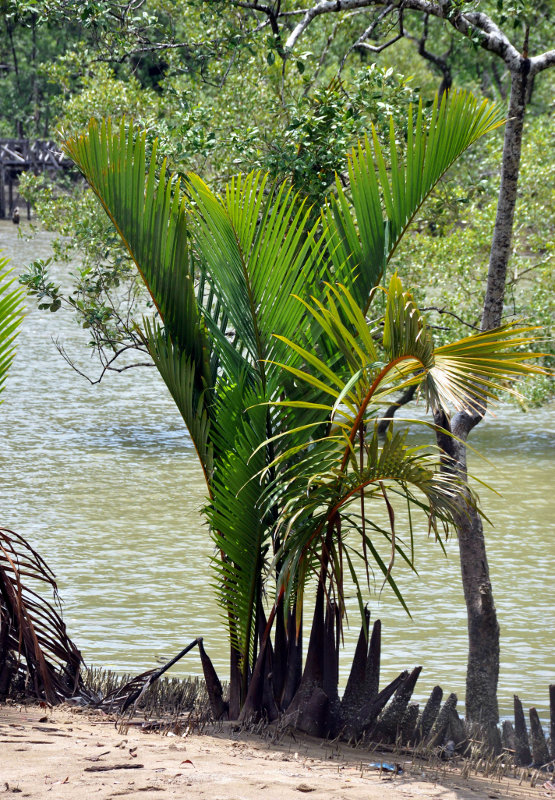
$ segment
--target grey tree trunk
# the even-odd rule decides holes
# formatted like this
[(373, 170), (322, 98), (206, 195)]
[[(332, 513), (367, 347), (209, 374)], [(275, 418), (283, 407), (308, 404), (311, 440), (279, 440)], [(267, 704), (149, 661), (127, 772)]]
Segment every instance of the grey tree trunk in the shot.
[[(499, 717), (497, 694), (500, 648), (500, 634), (490, 577), (482, 519), (474, 507), (470, 504), (466, 509), (462, 507), (457, 522), (457, 528), (463, 589), (467, 611), (468, 641), (469, 645), (466, 680), (466, 720), (480, 723), (489, 731), (488, 739), (497, 751), (500, 745), (499, 737), (495, 732)], [(462, 441), (455, 446), (459, 474), (466, 480), (467, 474), (465, 442), (469, 432), (479, 421), (478, 417), (460, 413), (452, 422), (452, 433)]]
[[(469, 645), (466, 684), (466, 714), (469, 721), (481, 723), (487, 731), (490, 744), (495, 750), (499, 749), (497, 688), (499, 671), (499, 628), (490, 578), (482, 519), (474, 507), (467, 503), (469, 496), (461, 501), (457, 527), (463, 588), (467, 611)], [(482, 330), (487, 330), (501, 324), (508, 262), (510, 256), (514, 213), (516, 202), (529, 61), (522, 58), (519, 69), (511, 73), (512, 80), (508, 119), (505, 130), (499, 199), (490, 255), (487, 287), (482, 320)], [(470, 432), (481, 420), (486, 409), (484, 401), (482, 413), (457, 413), (450, 422), (443, 416), (436, 416), (436, 422), (453, 433), (457, 440), (438, 433), (438, 444), (452, 460), (446, 468), (455, 469), (462, 481), (467, 482), (466, 441)]]
[[(490, 744), (496, 750), (501, 746), (496, 726), (499, 720), (497, 689), (499, 670), (499, 629), (490, 578), (482, 519), (471, 501), (470, 492), (461, 499), (456, 521), (461, 565), (461, 574), (467, 613), (468, 637), (469, 644), (466, 683), (466, 716), (468, 721), (480, 723), (486, 730)], [(465, 442), (470, 432), (482, 418), (480, 414), (459, 413), (450, 422), (441, 411), (436, 414), (435, 421), (441, 428), (451, 432), (457, 439), (439, 430), (437, 435), (439, 445), (448, 458), (445, 463), (445, 469), (456, 472), (463, 483), (467, 481), (466, 447)]]
[(519, 71), (511, 71), (511, 89), (507, 123), (505, 128), (499, 197), (490, 255), (487, 286), (481, 325), (483, 331), (499, 325), (502, 318), (508, 260), (510, 256), (521, 154), (522, 137), (527, 94), (527, 88), (530, 64), (528, 59), (521, 59)]

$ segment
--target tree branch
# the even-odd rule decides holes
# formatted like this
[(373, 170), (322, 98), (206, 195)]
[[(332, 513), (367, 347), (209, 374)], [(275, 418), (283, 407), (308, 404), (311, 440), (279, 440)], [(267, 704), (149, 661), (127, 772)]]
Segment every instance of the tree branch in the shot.
[(550, 67), (555, 66), (555, 49), (553, 49), (537, 56), (530, 58), (530, 75), (534, 75)]
[[(400, 0), (392, 5), (396, 8), (423, 13), (444, 20), (465, 37), (476, 39), (482, 48), (502, 58), (511, 71), (518, 69), (525, 56), (514, 46), (506, 35), (488, 15), (480, 11), (453, 12), (451, 3), (440, 0), (433, 2), (429, 0)], [(383, 0), (319, 0), (312, 7), (305, 10), (301, 19), (290, 34), (285, 44), (286, 52), (292, 50), (314, 19), (325, 14), (375, 7), (389, 8), (392, 4)], [(532, 75), (555, 64), (555, 50), (551, 50), (530, 59), (530, 70)]]
[(306, 11), (301, 21), (295, 27), (288, 38), (285, 44), (286, 51), (291, 51), (295, 46), (297, 42), (314, 19), (322, 14), (333, 13), (383, 4), (374, 0), (319, 0), (316, 5)]
[[(366, 42), (359, 43), (359, 47), (374, 53), (379, 53), (392, 45), (399, 40), (404, 37), (403, 18), (403, 13), (402, 8), (399, 11), (399, 16), (398, 20), (399, 26), (399, 33), (391, 39), (388, 40), (381, 45), (376, 46), (370, 45)], [(389, 5), (388, 9), (394, 7)]]
[(338, 74), (342, 72), (345, 63), (351, 52), (362, 45), (366, 40), (372, 36), (379, 24), (394, 8), (393, 4), (387, 5), (366, 29), (356, 42), (347, 50), (343, 57), (339, 67)]
[(281, 32), (278, 23), (278, 17), (280, 13), (280, 2), (275, 10), (270, 6), (258, 4), (258, 0), (254, 0), (253, 2), (248, 2), (245, 0), (239, 0), (233, 4), (237, 7), (260, 12), (266, 15), (276, 41), (278, 54), (283, 58), (284, 54), (281, 38)]
[(429, 14), (425, 14), (424, 19), (423, 35), (419, 39), (405, 32), (405, 38), (417, 43), (419, 55), (439, 69), (442, 74), (443, 78), (438, 91), (439, 98), (452, 87), (452, 77), (451, 70), (447, 61), (447, 57), (451, 54), (452, 48), (452, 43), (446, 52), (439, 57), (426, 49), (429, 34), (428, 30)]
[(103, 378), (107, 371), (112, 371), (121, 373), (129, 369), (137, 367), (154, 367), (153, 362), (137, 362), (119, 367), (112, 366), (116, 359), (127, 350), (134, 350), (147, 353), (149, 351), (143, 350), (133, 345), (123, 347), (118, 351), (109, 359), (102, 363), (102, 368), (98, 378), (94, 379), (78, 368), (75, 363), (68, 354), (59, 340), (55, 340), (54, 343), (58, 351), (62, 357), (75, 372), (85, 379), (92, 385), (99, 384)]
[(420, 307), (420, 311), (434, 311), (440, 314), (446, 314), (453, 317), (462, 324), (472, 329), (480, 331), (481, 330), (480, 325), (475, 325), (467, 322), (462, 318), (455, 313), (444, 308), (440, 308), (435, 306), (430, 306), (428, 307)]

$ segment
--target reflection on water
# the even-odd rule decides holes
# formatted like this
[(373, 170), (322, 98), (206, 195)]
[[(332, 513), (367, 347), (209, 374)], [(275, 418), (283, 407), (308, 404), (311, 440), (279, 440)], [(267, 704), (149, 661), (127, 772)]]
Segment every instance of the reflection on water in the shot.
[[(137, 673), (174, 654), (196, 636), (202, 635), (222, 677), (228, 672), (225, 627), (211, 593), (210, 540), (200, 513), (205, 495), (202, 474), (179, 415), (154, 369), (131, 370), (91, 387), (61, 360), (51, 339), (59, 335), (83, 367), (96, 371), (83, 346), (88, 337), (59, 312), (53, 315), (30, 311), (21, 330), (17, 354), (0, 409), (0, 524), (26, 535), (56, 572), (69, 630), (88, 662)], [(488, 550), (502, 633), (501, 712), (511, 715), (513, 692), (545, 714), (548, 703), (548, 684), (555, 682), (552, 633), (555, 628), (553, 592), (555, 544), (553, 534), (555, 518), (554, 406), (524, 414), (514, 409), (502, 409), (477, 430), (472, 442), (496, 467), (473, 458), (470, 467), (502, 495), (480, 490), (484, 510), (496, 526), (487, 528)], [(422, 531), (417, 540), (417, 577), (397, 565), (397, 575), (414, 618), (410, 619), (377, 580), (377, 591), (370, 599), (372, 615), (383, 620), (383, 681), (409, 666), (424, 664), (419, 690), (424, 695), (437, 683), (463, 698), (467, 639), (456, 541), (447, 542), (447, 557)], [(48, 234), (31, 243), (20, 240), (10, 222), (0, 224), (0, 247), (18, 269), (32, 259), (48, 256)], [(357, 637), (357, 603), (350, 601), (352, 627), (346, 636), (343, 681)], [(194, 652), (174, 669), (177, 674), (201, 672)]]

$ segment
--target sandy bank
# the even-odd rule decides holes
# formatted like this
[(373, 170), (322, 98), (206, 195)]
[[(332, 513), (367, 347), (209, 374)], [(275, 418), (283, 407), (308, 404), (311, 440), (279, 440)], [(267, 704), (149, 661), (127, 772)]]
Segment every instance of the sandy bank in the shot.
[[(450, 767), (441, 772), (425, 771), (402, 758), (403, 775), (387, 775), (369, 767), (370, 762), (378, 762), (382, 756), (346, 747), (336, 748), (307, 738), (287, 739), (275, 744), (226, 728), (207, 735), (165, 736), (144, 733), (132, 727), (124, 735), (116, 730), (113, 719), (68, 708), (45, 709), (35, 706), (0, 705), (0, 796), (78, 800), (118, 798), (202, 798), (206, 800), (296, 800), (306, 795), (315, 800), (397, 800), (404, 798), (440, 798), (444, 800), (466, 800), (478, 798), (555, 798), (555, 791), (541, 784), (535, 789), (520, 787), (517, 782), (505, 779), (501, 785), (477, 778), (463, 779)], [(382, 758), (391, 762), (391, 754)]]

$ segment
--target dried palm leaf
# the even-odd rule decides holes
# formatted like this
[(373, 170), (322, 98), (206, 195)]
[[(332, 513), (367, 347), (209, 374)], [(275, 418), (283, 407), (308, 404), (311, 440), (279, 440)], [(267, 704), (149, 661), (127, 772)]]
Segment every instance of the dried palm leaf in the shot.
[[(24, 687), (25, 693), (54, 704), (79, 693), (81, 686), (80, 670), (83, 663), (81, 653), (68, 636), (61, 615), (61, 608), (54, 574), (42, 558), (21, 535), (4, 528), (0, 528), (0, 697), (8, 694), (11, 687)], [(53, 601), (48, 600), (46, 594), (52, 592)]]

